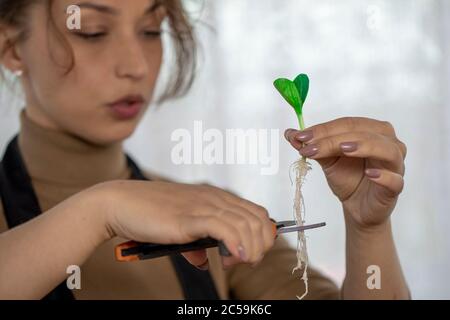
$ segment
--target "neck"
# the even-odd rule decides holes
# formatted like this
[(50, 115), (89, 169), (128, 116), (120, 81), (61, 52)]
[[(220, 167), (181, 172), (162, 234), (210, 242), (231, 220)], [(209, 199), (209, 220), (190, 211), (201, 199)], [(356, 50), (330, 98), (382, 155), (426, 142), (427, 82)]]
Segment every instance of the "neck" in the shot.
[(34, 104), (28, 103), (27, 104), (27, 105), (23, 112), (27, 119), (39, 126), (45, 128), (53, 130), (59, 130), (61, 131), (59, 127), (47, 116), (43, 110), (43, 108), (37, 108)]
[(101, 182), (118, 179), (126, 179), (129, 175), (122, 143), (117, 143), (105, 146), (93, 144), (67, 132), (43, 126), (30, 119), (25, 111), (21, 111), (21, 130), (19, 136), (19, 146), (29, 173), (33, 180), (38, 180), (42, 182), (82, 187), (87, 187)]

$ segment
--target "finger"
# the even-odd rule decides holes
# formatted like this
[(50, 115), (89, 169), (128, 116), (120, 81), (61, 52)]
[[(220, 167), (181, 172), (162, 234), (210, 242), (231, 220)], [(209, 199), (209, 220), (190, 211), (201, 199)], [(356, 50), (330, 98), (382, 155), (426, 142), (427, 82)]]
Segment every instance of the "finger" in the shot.
[(229, 269), (230, 267), (243, 262), (242, 261), (242, 260), (236, 258), (232, 256), (230, 257), (222, 256), (221, 259), (223, 268), (225, 269)]
[(209, 263), (206, 250), (204, 249), (200, 249), (202, 250), (198, 250), (186, 252), (182, 253), (182, 254), (187, 261), (201, 270), (208, 270), (209, 266)]
[(240, 214), (233, 211), (225, 211), (218, 217), (225, 222), (233, 226), (237, 229), (240, 234), (240, 238), (242, 239), (242, 243), (245, 249), (246, 258), (245, 262), (254, 263), (259, 256), (262, 251), (261, 245), (258, 241), (260, 237), (252, 228), (250, 219), (257, 219), (248, 214), (245, 216)]
[(367, 131), (373, 132), (385, 135), (395, 136), (395, 131), (390, 123), (373, 119), (361, 117), (345, 117), (336, 119), (323, 123), (308, 127), (303, 130), (288, 129), (285, 133), (287, 140), (292, 142), (299, 141), (300, 143), (307, 142), (313, 142), (326, 137), (354, 131), (364, 132)]
[(380, 121), (380, 120), (363, 117), (344, 117), (336, 119), (327, 122), (311, 126), (305, 129), (304, 131), (313, 131), (313, 139), (321, 139), (328, 136), (336, 135), (347, 132), (359, 131), (360, 132), (374, 132), (383, 135), (394, 137), (396, 136), (394, 127), (387, 121)]
[(406, 157), (406, 145), (396, 138), (395, 130), (391, 123), (374, 119), (362, 117), (344, 117), (327, 122), (309, 127), (304, 130), (300, 131), (292, 129), (288, 129), (285, 134), (286, 137), (296, 149), (304, 142), (308, 144), (314, 143), (316, 141), (326, 137), (345, 133), (346, 132), (371, 132), (395, 138), (404, 157)]
[[(234, 257), (228, 257), (222, 256), (221, 258), (223, 267), (225, 270), (237, 264), (242, 263), (241, 260), (239, 260)], [(253, 267), (255, 267), (262, 261), (262, 257), (260, 260), (250, 265)]]
[(370, 168), (365, 170), (366, 176), (372, 181), (381, 186), (385, 188), (385, 195), (389, 198), (394, 198), (398, 196), (402, 192), (404, 185), (404, 181), (403, 176), (399, 174), (388, 170), (375, 168)]
[(404, 160), (405, 160), (407, 153), (407, 148), (405, 144), (406, 143), (404, 143), (396, 138), (395, 139), (397, 144), (400, 149)]
[(179, 228), (182, 238), (187, 238), (189, 242), (209, 237), (223, 242), (232, 255), (242, 261), (246, 262), (248, 258), (246, 256), (246, 249), (243, 238), (241, 240), (241, 234), (238, 229), (234, 226), (224, 222), (224, 221), (216, 216), (211, 215), (207, 216), (189, 216), (180, 216), (179, 221), (180, 223)]
[[(212, 191), (216, 191), (212, 193), (217, 197), (217, 200), (221, 199), (242, 207), (246, 209), (263, 220), (270, 220), (268, 212), (264, 207), (257, 204), (246, 199), (242, 198), (230, 191), (213, 186), (210, 186)], [(222, 203), (224, 202), (219, 202)]]
[[(297, 131), (289, 133), (290, 136), (287, 138), (291, 145), (297, 150), (299, 150), (303, 148), (308, 145), (315, 144), (319, 139), (314, 139), (303, 142), (298, 141), (299, 136), (303, 137), (310, 136), (310, 134), (304, 133), (301, 131)], [(397, 146), (401, 152), (403, 159), (405, 159), (407, 154), (407, 148), (405, 144), (397, 138), (395, 137), (394, 136), (393, 141)], [(330, 159), (329, 163), (334, 163), (333, 159)], [(293, 130), (295, 129), (290, 129)]]
[(250, 201), (239, 197), (231, 192), (212, 186), (212, 190), (215, 190), (216, 202), (218, 203), (226, 209), (238, 213), (243, 216), (247, 216), (250, 215), (258, 219), (256, 221), (253, 217), (249, 217), (254, 236), (256, 243), (256, 251), (261, 253), (257, 255), (262, 259), (262, 254), (273, 246), (274, 242), (272, 222), (270, 219), (268, 212), (265, 208)]
[(262, 250), (261, 230), (255, 230), (257, 229), (261, 229), (261, 224), (255, 216), (241, 208), (228, 203), (223, 200), (220, 209), (210, 206), (204, 206), (195, 214), (199, 217), (203, 217), (207, 218), (213, 215), (224, 222), (223, 223), (233, 227), (238, 231), (244, 251), (245, 259), (241, 259), (250, 262), (254, 261), (259, 256), (263, 249)]
[(239, 206), (233, 204), (229, 204), (227, 208), (237, 215), (238, 215), (243, 219), (242, 222), (249, 226), (250, 230), (250, 235), (253, 249), (252, 252), (248, 252), (249, 256), (249, 260), (256, 261), (261, 258), (264, 253), (265, 246), (263, 222), (255, 215), (246, 209)]
[(270, 218), (267, 210), (263, 207), (245, 199), (240, 198), (230, 194), (226, 197), (229, 202), (230, 207), (233, 211), (245, 216), (247, 216), (250, 221), (254, 236), (254, 239), (257, 240), (257, 249), (259, 258), (262, 259), (263, 254), (272, 247), (274, 243), (273, 228), (273, 222)]
[[(302, 138), (306, 140), (303, 141), (299, 139), (299, 133), (300, 135), (301, 131), (295, 129), (289, 128), (291, 129), (287, 129), (284, 134), (285, 138), (294, 148), (298, 150), (304, 145), (304, 141), (309, 141), (311, 139), (310, 138)], [(312, 140), (312, 133), (307, 137), (311, 136), (311, 137)], [(301, 136), (304, 137), (304, 135)]]
[(343, 156), (361, 158), (368, 158), (376, 160), (383, 161), (387, 169), (402, 174), (404, 170), (404, 164), (401, 152), (396, 143), (390, 138), (378, 134), (365, 132), (351, 132), (325, 138), (317, 141), (313, 144), (306, 146), (299, 151), (302, 156), (317, 160), (339, 156)]

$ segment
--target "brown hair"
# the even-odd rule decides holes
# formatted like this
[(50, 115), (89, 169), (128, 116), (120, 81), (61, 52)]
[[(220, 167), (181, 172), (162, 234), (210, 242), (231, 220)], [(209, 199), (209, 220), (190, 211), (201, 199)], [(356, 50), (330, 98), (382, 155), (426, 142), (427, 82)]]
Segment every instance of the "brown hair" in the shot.
[[(167, 15), (171, 38), (176, 59), (174, 69), (166, 84), (165, 90), (157, 100), (160, 103), (170, 98), (181, 97), (190, 89), (194, 80), (197, 58), (197, 47), (192, 25), (190, 24), (189, 19), (182, 5), (180, 0), (155, 0), (165, 6), (167, 10)], [(0, 23), (15, 27), (19, 30), (17, 37), (9, 41), (6, 46), (0, 54), (2, 56), (9, 47), (20, 41), (25, 41), (30, 34), (26, 19), (28, 11), (32, 5), (39, 1), (46, 1), (48, 7), (49, 17), (48, 23), (55, 25), (51, 12), (53, 0), (0, 0)], [(68, 74), (75, 64), (72, 49), (67, 41), (62, 34), (57, 33), (62, 42), (68, 49), (71, 55), (71, 63), (67, 71)]]

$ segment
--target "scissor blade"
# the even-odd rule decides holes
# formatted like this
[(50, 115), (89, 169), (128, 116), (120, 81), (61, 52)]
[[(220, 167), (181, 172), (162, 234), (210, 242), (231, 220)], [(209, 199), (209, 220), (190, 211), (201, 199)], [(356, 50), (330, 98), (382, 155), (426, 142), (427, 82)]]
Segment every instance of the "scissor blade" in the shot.
[(276, 223), (278, 229), (281, 228), (287, 227), (294, 226), (296, 225), (296, 221), (294, 220), (287, 220), (283, 221), (280, 221)]
[(325, 221), (321, 223), (314, 224), (308, 225), (298, 226), (286, 228), (287, 227), (278, 229), (277, 233), (279, 234), (293, 232), (298, 232), (306, 230), (311, 229), (322, 227), (326, 225)]

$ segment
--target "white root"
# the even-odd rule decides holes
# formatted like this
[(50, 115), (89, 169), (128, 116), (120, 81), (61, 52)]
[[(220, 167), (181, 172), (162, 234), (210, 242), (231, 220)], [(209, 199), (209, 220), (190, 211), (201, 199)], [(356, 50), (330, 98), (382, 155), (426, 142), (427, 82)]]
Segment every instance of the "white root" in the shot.
[[(311, 168), (310, 163), (306, 161), (306, 158), (302, 158), (295, 162), (291, 165), (295, 172), (295, 180), (296, 186), (294, 204), (293, 208), (294, 216), (297, 225), (301, 226), (305, 224), (305, 219), (306, 215), (304, 201), (302, 193), (302, 187), (306, 177), (307, 173)], [(292, 274), (297, 270), (301, 270), (304, 266), (303, 273), (301, 278), (305, 285), (305, 292), (301, 297), (297, 296), (299, 300), (303, 299), (308, 293), (308, 279), (307, 275), (308, 261), (308, 256), (306, 244), (306, 238), (304, 232), (298, 232), (297, 249), (297, 266), (293, 269)], [(291, 181), (292, 184), (292, 178)]]

